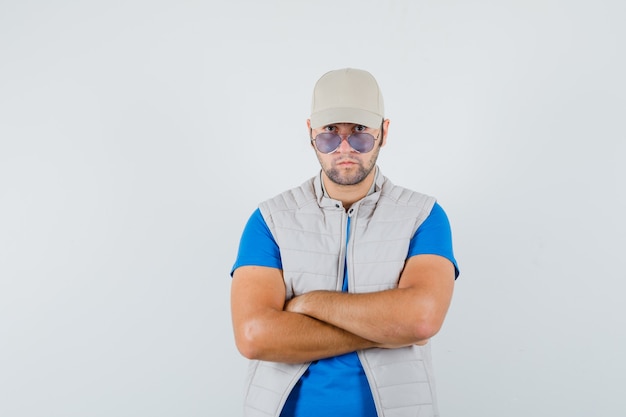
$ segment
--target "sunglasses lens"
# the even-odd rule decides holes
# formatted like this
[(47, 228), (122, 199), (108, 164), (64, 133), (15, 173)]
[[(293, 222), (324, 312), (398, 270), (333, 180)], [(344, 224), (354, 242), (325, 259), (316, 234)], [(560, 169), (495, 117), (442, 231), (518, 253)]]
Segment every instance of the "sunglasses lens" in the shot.
[(318, 150), (322, 153), (328, 154), (332, 152), (337, 149), (340, 145), (341, 141), (342, 140), (340, 136), (334, 133), (321, 133), (316, 136), (315, 140), (315, 144)]
[[(315, 140), (315, 144), (319, 152), (326, 154), (334, 152), (341, 144), (342, 139), (339, 135), (329, 132), (327, 133), (321, 133), (316, 136)], [(354, 150), (360, 153), (366, 153), (372, 150), (374, 146), (375, 138), (371, 135), (367, 133), (354, 133), (348, 137), (348, 142)]]
[(353, 133), (348, 139), (350, 146), (356, 151), (360, 153), (366, 153), (372, 150), (374, 145), (375, 140), (373, 136), (367, 133)]

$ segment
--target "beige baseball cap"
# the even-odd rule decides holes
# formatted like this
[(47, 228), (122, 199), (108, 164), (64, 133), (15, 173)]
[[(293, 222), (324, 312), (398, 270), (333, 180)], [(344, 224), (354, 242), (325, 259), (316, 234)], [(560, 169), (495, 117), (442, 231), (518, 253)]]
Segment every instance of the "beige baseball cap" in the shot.
[(312, 129), (335, 123), (357, 123), (372, 128), (379, 128), (384, 117), (384, 104), (382, 94), (374, 77), (367, 71), (349, 68), (329, 71), (321, 77), (315, 85), (313, 94), (310, 121)]

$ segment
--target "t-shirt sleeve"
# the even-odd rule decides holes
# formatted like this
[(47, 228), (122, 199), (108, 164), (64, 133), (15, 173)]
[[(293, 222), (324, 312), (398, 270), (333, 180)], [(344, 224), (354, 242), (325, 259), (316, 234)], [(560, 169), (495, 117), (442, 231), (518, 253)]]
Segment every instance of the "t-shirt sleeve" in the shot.
[(451, 229), (447, 215), (441, 206), (437, 203), (435, 203), (428, 217), (420, 226), (411, 240), (409, 248), (408, 258), (412, 256), (423, 254), (435, 254), (446, 258), (452, 262), (455, 268), (455, 279), (459, 274), (459, 269), (453, 251)]
[(282, 269), (282, 265), (279, 248), (259, 209), (257, 209), (250, 217), (243, 231), (236, 260), (231, 272), (231, 276), (238, 267), (245, 266), (262, 266)]

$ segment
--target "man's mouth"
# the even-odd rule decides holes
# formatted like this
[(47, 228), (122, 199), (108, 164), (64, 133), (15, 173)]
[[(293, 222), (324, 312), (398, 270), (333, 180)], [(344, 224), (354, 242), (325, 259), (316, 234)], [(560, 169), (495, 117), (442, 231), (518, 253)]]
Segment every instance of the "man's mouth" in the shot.
[(353, 165), (358, 163), (356, 161), (348, 160), (341, 160), (337, 162), (336, 165)]

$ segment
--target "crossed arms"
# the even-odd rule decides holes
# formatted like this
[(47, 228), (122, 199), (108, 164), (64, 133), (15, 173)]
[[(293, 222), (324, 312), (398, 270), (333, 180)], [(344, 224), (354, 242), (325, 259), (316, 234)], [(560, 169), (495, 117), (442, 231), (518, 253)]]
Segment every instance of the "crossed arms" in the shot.
[(236, 345), (246, 358), (288, 363), (298, 363), (311, 361), (373, 347), (392, 348), (425, 343), (438, 332), (443, 322), (451, 300), (454, 282), (454, 266), (449, 260), (437, 255), (416, 255), (407, 260), (397, 288), (378, 292), (358, 294), (329, 291), (313, 291), (293, 298), (285, 304), (285, 287), (280, 269), (252, 266), (239, 267), (234, 273), (231, 290), (231, 309)]

